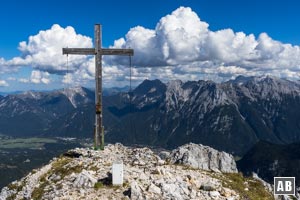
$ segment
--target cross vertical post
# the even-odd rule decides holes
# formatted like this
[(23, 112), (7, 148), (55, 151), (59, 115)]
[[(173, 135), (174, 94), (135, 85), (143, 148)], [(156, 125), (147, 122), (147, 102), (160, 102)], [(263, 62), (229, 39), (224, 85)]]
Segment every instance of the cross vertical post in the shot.
[(104, 150), (104, 132), (103, 121), (102, 98), (102, 55), (124, 55), (133, 56), (133, 49), (108, 49), (102, 48), (102, 33), (100, 24), (95, 24), (94, 31), (94, 42), (95, 48), (62, 48), (63, 54), (91, 55), (95, 55), (95, 108), (96, 114), (95, 119), (94, 142), (94, 148)]
[(102, 57), (101, 52), (98, 51), (101, 50), (102, 43), (101, 38), (101, 27), (98, 23), (95, 26), (95, 55), (95, 84), (96, 82), (95, 89), (95, 94), (96, 112), (95, 121), (96, 119), (95, 128), (94, 145), (96, 149), (100, 148), (101, 150), (104, 149), (104, 135), (102, 123), (103, 122), (102, 115)]

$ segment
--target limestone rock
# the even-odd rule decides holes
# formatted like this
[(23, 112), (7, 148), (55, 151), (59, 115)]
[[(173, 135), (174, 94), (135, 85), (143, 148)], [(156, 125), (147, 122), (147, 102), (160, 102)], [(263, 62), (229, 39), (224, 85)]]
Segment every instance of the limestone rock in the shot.
[(144, 199), (143, 195), (142, 190), (138, 184), (137, 182), (133, 181), (131, 184), (131, 199), (134, 200), (140, 200)]
[(235, 161), (233, 156), (225, 152), (220, 152), (210, 147), (199, 144), (190, 143), (179, 147), (171, 152), (170, 156), (168, 158), (172, 164), (181, 164), (189, 166), (193, 168), (200, 169), (209, 170), (217, 172), (234, 173), (238, 172)]
[(217, 191), (210, 191), (209, 194), (212, 199), (219, 199), (220, 195), (221, 194)]
[(91, 175), (89, 171), (83, 170), (76, 178), (73, 184), (74, 187), (81, 188), (90, 187), (94, 187), (95, 183), (97, 183), (97, 179)]
[(156, 194), (161, 194), (161, 189), (152, 183), (149, 187), (148, 190), (150, 192)]

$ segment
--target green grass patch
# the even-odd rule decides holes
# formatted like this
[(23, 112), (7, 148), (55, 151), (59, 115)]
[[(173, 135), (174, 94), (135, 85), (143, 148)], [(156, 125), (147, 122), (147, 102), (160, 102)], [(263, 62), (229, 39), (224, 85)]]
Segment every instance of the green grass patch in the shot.
[(12, 184), (12, 183), (7, 186), (10, 190), (15, 190), (18, 191), (16, 192), (21, 191), (22, 188), (23, 187), (17, 184)]
[(1, 139), (0, 142), (0, 148), (7, 149), (21, 148), (34, 149), (38, 149), (43, 148), (46, 143), (56, 143), (57, 141), (56, 139), (48, 138), (42, 138), (35, 137), (31, 138), (15, 138)]
[(125, 188), (131, 187), (130, 186), (130, 185), (128, 181), (123, 182), (123, 185), (121, 185)]
[(11, 196), (7, 197), (7, 200), (15, 200), (17, 193), (20, 192), (25, 185), (25, 184), (23, 181), (20, 185), (18, 184), (12, 184), (12, 183), (7, 186), (10, 190), (14, 190), (17, 192), (13, 194)]
[(297, 200), (297, 198), (295, 196), (289, 195), (289, 198), (293, 200)]
[(89, 166), (88, 169), (92, 171), (98, 171), (100, 169), (98, 167), (94, 166)]
[(11, 196), (7, 197), (7, 199), (5, 200), (15, 200), (16, 196), (17, 193), (12, 194)]
[(43, 195), (45, 191), (46, 190), (44, 190), (47, 185), (49, 185), (49, 182), (44, 178), (46, 177), (42, 177), (40, 181), (40, 183), (39, 187), (37, 187), (33, 190), (31, 198), (34, 200), (38, 200), (42, 199)]
[(52, 164), (52, 169), (51, 167), (50, 173), (53, 174), (60, 175), (61, 177), (62, 180), (64, 177), (73, 173), (79, 173), (83, 170), (83, 166), (76, 166), (68, 167), (67, 164), (72, 161), (72, 158), (61, 156), (57, 161)]
[(72, 158), (62, 156), (52, 163), (52, 167), (46, 174), (41, 177), (39, 181), (40, 183), (39, 187), (36, 187), (33, 192), (32, 195), (32, 199), (37, 200), (42, 199), (43, 195), (45, 191), (45, 187), (50, 184), (50, 183), (47, 178), (48, 177), (53, 174), (60, 175), (62, 180), (65, 176), (69, 175), (74, 172), (75, 173), (79, 173), (82, 171), (83, 167), (81, 166), (77, 166), (69, 167), (68, 165), (72, 160)]
[(104, 187), (104, 184), (101, 182), (97, 182), (96, 184), (95, 182), (94, 188), (97, 190)]
[[(255, 179), (251, 177), (244, 177), (242, 174), (238, 173), (223, 173), (225, 174), (221, 175), (214, 174), (215, 178), (219, 179), (222, 181), (222, 185), (229, 188), (234, 190), (235, 191), (240, 195), (241, 199), (258, 200), (274, 200), (274, 198), (272, 194), (268, 192), (260, 181)], [(245, 184), (246, 181), (249, 184)], [(246, 191), (245, 188), (249, 188)]]

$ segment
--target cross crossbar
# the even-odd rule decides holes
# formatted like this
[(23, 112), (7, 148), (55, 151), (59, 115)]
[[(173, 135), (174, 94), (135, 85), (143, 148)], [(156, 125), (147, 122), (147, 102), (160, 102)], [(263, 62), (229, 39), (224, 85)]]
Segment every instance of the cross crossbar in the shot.
[[(68, 54), (85, 55), (96, 55), (97, 53), (95, 48), (63, 48), (62, 50), (63, 54)], [(133, 56), (133, 49), (109, 49), (101, 48), (103, 49), (99, 49), (98, 52), (101, 55), (122, 55)]]

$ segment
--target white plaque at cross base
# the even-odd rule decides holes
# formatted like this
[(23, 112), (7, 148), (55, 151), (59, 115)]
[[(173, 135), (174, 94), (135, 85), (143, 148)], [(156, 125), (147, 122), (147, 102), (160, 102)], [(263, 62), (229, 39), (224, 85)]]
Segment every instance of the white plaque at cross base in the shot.
[(123, 185), (123, 163), (113, 163), (112, 170), (112, 184), (115, 185)]

